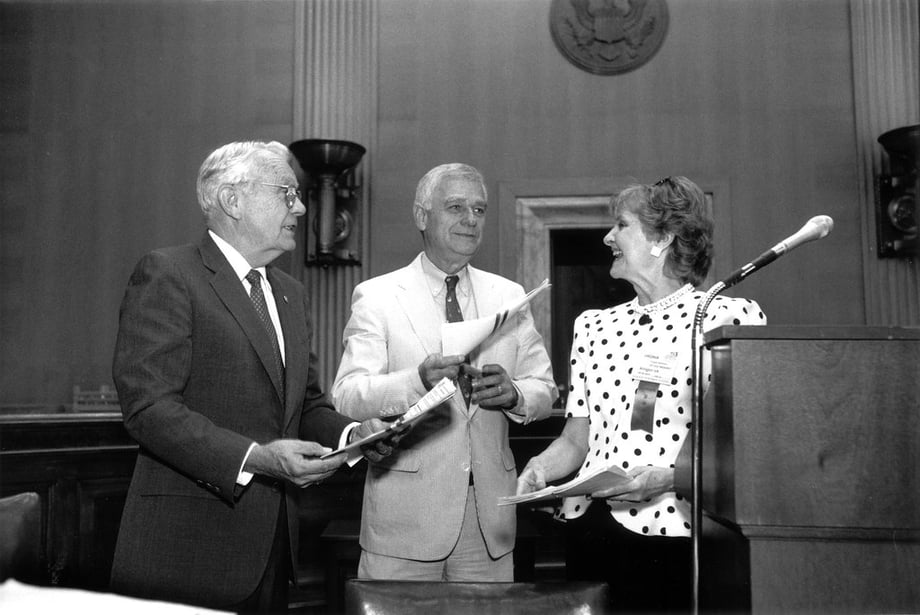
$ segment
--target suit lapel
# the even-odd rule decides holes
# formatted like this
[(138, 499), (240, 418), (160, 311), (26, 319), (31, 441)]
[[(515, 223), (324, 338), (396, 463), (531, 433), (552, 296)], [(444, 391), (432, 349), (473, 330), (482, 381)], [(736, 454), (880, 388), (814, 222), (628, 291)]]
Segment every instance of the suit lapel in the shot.
[(433, 300), (422, 270), (420, 256), (402, 271), (406, 272), (397, 283), (396, 298), (406, 315), (410, 325), (427, 355), (441, 352), (441, 328), (442, 320), (438, 310), (433, 309)]
[(209, 282), (216, 294), (236, 320), (254, 348), (273, 383), (276, 393), (281, 401), (281, 384), (278, 380), (273, 367), (274, 361), (271, 343), (248, 296), (232, 268), (211, 238), (206, 234), (200, 248), (203, 264), (215, 273)]
[(303, 398), (301, 394), (297, 393), (297, 389), (300, 385), (299, 375), (308, 373), (309, 351), (303, 341), (307, 336), (305, 325), (306, 320), (304, 315), (297, 313), (295, 307), (291, 304), (287, 289), (273, 268), (269, 267), (267, 271), (280, 321), (285, 343), (285, 379), (286, 389), (284, 397), (285, 405), (282, 425), (285, 430), (288, 424), (295, 413), (296, 404), (289, 403), (290, 400)]

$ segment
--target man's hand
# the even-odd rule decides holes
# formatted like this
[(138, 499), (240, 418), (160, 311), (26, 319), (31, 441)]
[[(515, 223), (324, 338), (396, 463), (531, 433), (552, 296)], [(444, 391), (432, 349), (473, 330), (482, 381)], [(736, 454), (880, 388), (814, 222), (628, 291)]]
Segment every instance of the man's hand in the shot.
[(466, 358), (462, 355), (451, 355), (443, 357), (438, 353), (434, 353), (425, 358), (423, 362), (418, 366), (418, 371), (423, 384), (429, 390), (444, 377), (454, 380), (457, 378), (461, 364)]
[[(393, 433), (381, 439), (362, 446), (361, 450), (363, 454), (369, 461), (378, 462), (392, 453), (405, 433), (411, 428), (409, 424), (396, 429)], [(350, 442), (355, 441), (386, 428), (390, 425), (379, 419), (367, 419), (352, 431), (349, 437)]]
[(513, 384), (510, 377), (502, 366), (495, 364), (488, 364), (483, 366), (481, 371), (467, 365), (463, 365), (463, 371), (471, 376), (472, 391), (471, 402), (478, 403), (482, 408), (494, 410), (510, 410), (518, 404), (518, 393), (516, 388)]
[(266, 445), (257, 445), (252, 451), (243, 470), (288, 481), (300, 487), (305, 487), (318, 483), (332, 475), (344, 461), (344, 455), (338, 455), (321, 461), (320, 456), (332, 450), (317, 443), (293, 439), (274, 440)]

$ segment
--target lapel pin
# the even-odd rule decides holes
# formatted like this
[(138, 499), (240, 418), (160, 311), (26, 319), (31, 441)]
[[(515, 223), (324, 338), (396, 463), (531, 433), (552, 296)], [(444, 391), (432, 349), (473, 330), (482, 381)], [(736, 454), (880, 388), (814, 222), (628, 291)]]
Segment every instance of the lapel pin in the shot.
[(287, 296), (283, 295), (282, 297), (284, 302), (287, 303), (288, 303), (288, 299)]

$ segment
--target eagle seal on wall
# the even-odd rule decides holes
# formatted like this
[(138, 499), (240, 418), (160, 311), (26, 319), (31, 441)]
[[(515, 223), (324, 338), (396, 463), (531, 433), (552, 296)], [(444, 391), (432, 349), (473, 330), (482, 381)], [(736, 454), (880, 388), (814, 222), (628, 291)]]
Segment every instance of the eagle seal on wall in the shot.
[(616, 74), (630, 71), (647, 62), (657, 51), (663, 42), (668, 27), (668, 11), (664, 0), (553, 0), (550, 10), (550, 28), (553, 40), (564, 56), (571, 62), (583, 70), (602, 75)]

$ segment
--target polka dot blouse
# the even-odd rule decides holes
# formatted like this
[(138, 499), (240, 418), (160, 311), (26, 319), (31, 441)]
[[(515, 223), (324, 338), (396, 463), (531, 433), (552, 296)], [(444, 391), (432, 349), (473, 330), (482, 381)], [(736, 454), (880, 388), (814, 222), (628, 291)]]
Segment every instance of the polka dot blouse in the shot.
[[(589, 417), (589, 451), (578, 473), (595, 469), (599, 465), (615, 465), (627, 471), (641, 465), (673, 468), (678, 454), (690, 431), (693, 396), (691, 330), (696, 308), (704, 294), (687, 285), (654, 304), (639, 306), (636, 299), (608, 309), (584, 311), (575, 321), (570, 366), (570, 388), (566, 406), (567, 417)], [(690, 536), (690, 503), (673, 492), (668, 492), (643, 502), (607, 501), (613, 516), (621, 525), (638, 534), (662, 536)], [(717, 296), (708, 309), (703, 328), (707, 331), (725, 325), (765, 325), (766, 319), (757, 302)], [(646, 378), (657, 381), (643, 386), (656, 388), (650, 432), (643, 429), (632, 430), (632, 416), (640, 383)], [(565, 498), (557, 515), (563, 519), (575, 519), (584, 513), (590, 501), (583, 497)], [(648, 366), (655, 356), (669, 357), (654, 370), (650, 377)], [(709, 386), (708, 359), (704, 364), (704, 375)]]

